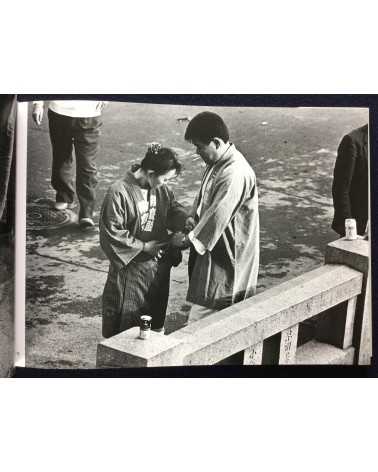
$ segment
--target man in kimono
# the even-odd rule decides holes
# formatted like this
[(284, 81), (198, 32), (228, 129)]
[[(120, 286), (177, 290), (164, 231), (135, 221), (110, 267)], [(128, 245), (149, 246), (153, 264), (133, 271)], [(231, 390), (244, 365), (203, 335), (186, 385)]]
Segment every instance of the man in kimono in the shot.
[(229, 133), (226, 125), (219, 115), (209, 112), (203, 112), (194, 117), (188, 125), (184, 138), (193, 144), (207, 166), (203, 176), (200, 190), (193, 207), (193, 218), (187, 222), (188, 235), (180, 237), (175, 235), (174, 242), (178, 245), (190, 244), (188, 301), (194, 304), (189, 317), (189, 322), (193, 322), (255, 294), (259, 267), (259, 229), (258, 196), (255, 173), (245, 158), (229, 140)]

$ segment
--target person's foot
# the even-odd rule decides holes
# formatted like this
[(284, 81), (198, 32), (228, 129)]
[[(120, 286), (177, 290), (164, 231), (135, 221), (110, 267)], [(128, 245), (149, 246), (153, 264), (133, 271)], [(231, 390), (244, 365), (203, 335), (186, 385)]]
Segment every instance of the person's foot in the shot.
[(95, 227), (94, 220), (93, 222), (92, 218), (80, 218), (79, 223), (81, 229), (85, 231), (92, 229)]
[(55, 202), (54, 205), (55, 210), (60, 211), (62, 211), (68, 209), (72, 209), (76, 207), (76, 205), (75, 203), (59, 202)]

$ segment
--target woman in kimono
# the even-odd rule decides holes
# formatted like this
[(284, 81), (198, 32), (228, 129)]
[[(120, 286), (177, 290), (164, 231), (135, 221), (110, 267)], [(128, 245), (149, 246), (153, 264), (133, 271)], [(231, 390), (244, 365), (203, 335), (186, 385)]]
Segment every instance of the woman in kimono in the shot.
[(100, 221), (100, 245), (110, 261), (109, 272), (103, 295), (103, 315), (102, 332), (104, 337), (110, 337), (139, 324), (141, 315), (148, 315), (152, 317), (152, 330), (163, 332), (168, 299), (171, 267), (181, 262), (181, 252), (169, 244), (169, 231), (173, 232), (183, 230), (187, 216), (183, 207), (176, 201), (172, 192), (166, 184), (180, 173), (181, 167), (176, 154), (173, 150), (153, 144), (149, 148), (140, 165), (134, 166), (124, 179), (113, 184), (108, 191), (102, 207)]

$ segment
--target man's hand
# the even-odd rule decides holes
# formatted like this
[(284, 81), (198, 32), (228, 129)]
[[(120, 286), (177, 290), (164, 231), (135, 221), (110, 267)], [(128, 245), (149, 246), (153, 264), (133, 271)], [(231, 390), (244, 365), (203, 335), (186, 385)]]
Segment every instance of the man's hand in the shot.
[(43, 120), (44, 110), (43, 105), (37, 104), (36, 103), (33, 107), (32, 116), (34, 121), (37, 126), (40, 126)]
[(193, 230), (196, 225), (195, 221), (193, 217), (189, 217), (186, 219), (185, 226), (185, 231), (188, 233)]
[(175, 232), (171, 238), (170, 242), (173, 247), (177, 247), (183, 249), (189, 247), (190, 243), (190, 242), (187, 236), (182, 232)]
[(143, 251), (152, 256), (153, 257), (161, 257), (163, 252), (163, 249), (168, 245), (166, 244), (168, 243), (155, 240), (154, 240), (144, 243), (144, 246)]

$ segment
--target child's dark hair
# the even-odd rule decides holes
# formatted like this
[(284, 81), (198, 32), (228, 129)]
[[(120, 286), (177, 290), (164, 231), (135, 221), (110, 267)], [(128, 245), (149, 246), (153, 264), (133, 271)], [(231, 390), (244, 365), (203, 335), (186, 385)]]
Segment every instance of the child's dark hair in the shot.
[(172, 170), (175, 170), (177, 175), (180, 174), (182, 166), (178, 159), (177, 153), (170, 148), (161, 147), (160, 145), (156, 144), (150, 145), (146, 154), (141, 164), (142, 169), (146, 171), (150, 170), (154, 171), (157, 176), (163, 175)]
[(222, 118), (218, 114), (206, 111), (195, 116), (188, 124), (185, 134), (185, 140), (191, 142), (198, 140), (207, 145), (216, 137), (222, 139), (226, 144), (229, 140), (229, 132), (227, 127)]

